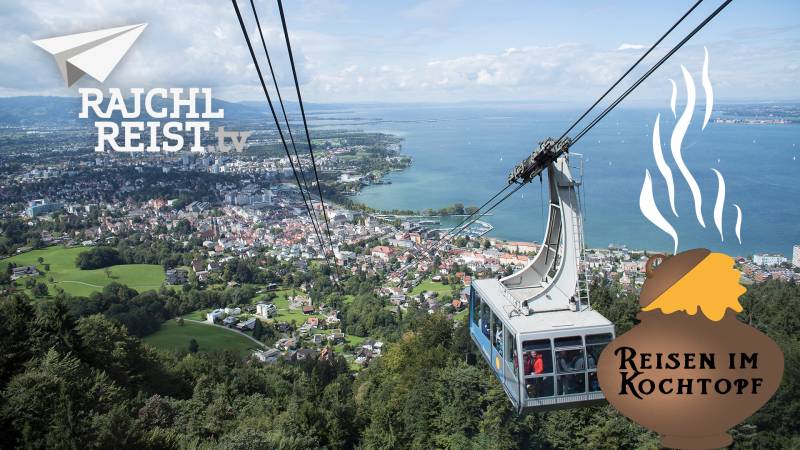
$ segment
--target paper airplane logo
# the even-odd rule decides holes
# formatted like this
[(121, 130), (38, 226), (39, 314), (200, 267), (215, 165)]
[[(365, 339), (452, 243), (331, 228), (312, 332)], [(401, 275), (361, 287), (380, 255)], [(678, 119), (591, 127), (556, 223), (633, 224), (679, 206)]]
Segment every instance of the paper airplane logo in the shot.
[(102, 84), (146, 27), (146, 23), (137, 24), (38, 40), (32, 42), (52, 55), (53, 55), (60, 71), (68, 87), (72, 85), (86, 73)]

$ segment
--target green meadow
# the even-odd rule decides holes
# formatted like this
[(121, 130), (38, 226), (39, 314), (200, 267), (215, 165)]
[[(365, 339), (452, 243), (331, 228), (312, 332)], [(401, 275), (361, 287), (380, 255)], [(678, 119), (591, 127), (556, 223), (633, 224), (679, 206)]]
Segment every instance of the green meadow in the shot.
[(452, 291), (452, 285), (446, 285), (439, 282), (435, 282), (428, 278), (427, 278), (409, 292), (410, 296), (414, 297), (424, 292), (429, 291), (437, 292), (440, 297), (444, 295), (449, 295)]
[(172, 319), (162, 324), (161, 329), (155, 333), (144, 338), (144, 342), (154, 347), (168, 351), (188, 350), (190, 341), (193, 337), (198, 343), (200, 352), (208, 352), (229, 350), (236, 351), (244, 357), (259, 346), (245, 336), (236, 331), (208, 324), (195, 323), (185, 319), (183, 327)]
[[(66, 248), (58, 246), (54, 246), (43, 249), (35, 250), (11, 257), (0, 261), (0, 269), (5, 270), (7, 265), (12, 262), (20, 266), (34, 265), (45, 275), (37, 277), (37, 281), (44, 281), (49, 288), (52, 295), (55, 291), (55, 286), (59, 287), (68, 293), (77, 296), (87, 296), (93, 292), (102, 290), (105, 286), (113, 282), (124, 284), (139, 291), (156, 290), (161, 286), (165, 278), (163, 269), (160, 265), (138, 264), (119, 265), (108, 267), (111, 273), (107, 274), (105, 269), (81, 270), (75, 266), (75, 260), (78, 254), (89, 249), (85, 247), (78, 247)], [(17, 281), (17, 285), (24, 286), (24, 278)], [(50, 265), (50, 271), (45, 270), (46, 263)], [(42, 264), (37, 263), (40, 257), (44, 260)], [(52, 277), (53, 281), (48, 281)]]
[[(291, 323), (292, 320), (295, 320), (297, 324), (301, 324), (305, 322), (308, 317), (316, 317), (321, 318), (325, 316), (318, 314), (313, 314), (309, 315), (303, 314), (302, 310), (298, 309), (295, 310), (289, 309), (289, 304), (288, 297), (292, 295), (292, 290), (288, 289), (284, 289), (276, 291), (276, 298), (271, 302), (277, 307), (277, 314), (272, 317), (272, 319), (278, 322), (286, 322)], [(302, 291), (296, 290), (296, 295), (305, 295)]]

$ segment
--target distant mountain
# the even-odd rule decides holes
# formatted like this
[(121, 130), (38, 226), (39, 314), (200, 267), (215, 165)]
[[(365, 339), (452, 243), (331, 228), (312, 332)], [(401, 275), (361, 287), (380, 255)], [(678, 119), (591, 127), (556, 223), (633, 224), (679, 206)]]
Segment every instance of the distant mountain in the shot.
[[(0, 126), (79, 126), (83, 125), (92, 126), (85, 120), (81, 120), (78, 116), (81, 110), (81, 97), (64, 97), (25, 96), (21, 97), (0, 97)], [(212, 98), (212, 105), (214, 109), (224, 108), (225, 114), (225, 120), (249, 120), (265, 118), (268, 111), (262, 106), (230, 102)], [(171, 111), (172, 99), (154, 98), (154, 108), (165, 107)], [(201, 96), (197, 102), (198, 111), (202, 111), (204, 107), (204, 100)], [(133, 98), (127, 98), (126, 103), (129, 109), (133, 110)], [(139, 120), (148, 120), (149, 116), (144, 112)], [(121, 120), (120, 114), (115, 114), (114, 120)]]

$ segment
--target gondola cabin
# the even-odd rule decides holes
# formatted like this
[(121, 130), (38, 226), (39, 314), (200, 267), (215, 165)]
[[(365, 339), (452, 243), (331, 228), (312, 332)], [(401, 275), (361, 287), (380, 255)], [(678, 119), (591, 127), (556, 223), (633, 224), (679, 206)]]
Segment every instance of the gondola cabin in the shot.
[(549, 216), (544, 240), (536, 256), (520, 271), (501, 279), (476, 280), (471, 284), (469, 322), (471, 338), (503, 386), (509, 398), (519, 412), (574, 407), (604, 400), (597, 378), (596, 367), (602, 349), (614, 339), (614, 325), (591, 307), (585, 270), (580, 202), (577, 190), (579, 183), (572, 179), (567, 156), (563, 156), (548, 166), (549, 198)]
[(470, 294), (470, 334), (483, 357), (490, 365), (518, 411), (572, 407), (604, 399), (596, 376), (596, 366), (601, 351), (615, 337), (613, 324), (594, 310), (573, 311), (569, 310), (534, 313), (530, 315), (507, 315), (510, 304), (505, 302), (505, 297), (498, 279), (473, 281)]

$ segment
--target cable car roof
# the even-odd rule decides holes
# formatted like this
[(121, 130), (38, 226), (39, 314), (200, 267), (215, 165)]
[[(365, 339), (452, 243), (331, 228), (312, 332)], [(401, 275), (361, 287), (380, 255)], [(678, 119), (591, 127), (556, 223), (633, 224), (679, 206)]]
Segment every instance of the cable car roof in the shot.
[(579, 328), (613, 327), (612, 323), (595, 310), (587, 308), (581, 311), (574, 312), (568, 309), (557, 310), (544, 312), (535, 312), (530, 315), (526, 316), (519, 313), (509, 298), (510, 294), (498, 280), (494, 279), (474, 280), (472, 285), (480, 295), (482, 301), (486, 303), (495, 313), (499, 317), (518, 333), (531, 333), (574, 329)]

